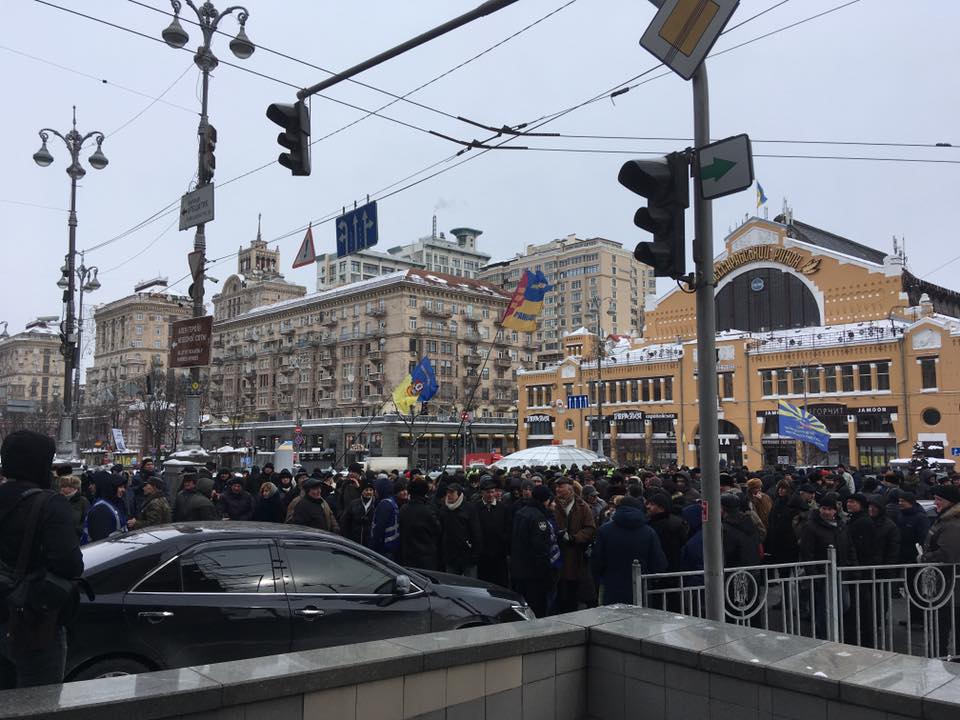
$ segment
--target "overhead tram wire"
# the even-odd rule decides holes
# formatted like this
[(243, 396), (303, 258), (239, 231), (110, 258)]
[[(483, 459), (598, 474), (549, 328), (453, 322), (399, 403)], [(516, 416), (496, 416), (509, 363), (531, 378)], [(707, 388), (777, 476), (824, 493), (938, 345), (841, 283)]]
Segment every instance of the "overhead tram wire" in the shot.
[(161, 102), (163, 97), (178, 84), (194, 65), (192, 61), (177, 78), (165, 88), (162, 92), (143, 108), (128, 120), (112, 131), (106, 134), (105, 139), (116, 135), (134, 122), (159, 102)]
[[(582, 107), (614, 94), (626, 92), (626, 89), (617, 90), (625, 84), (621, 83), (609, 90), (597, 95), (590, 99), (572, 106), (566, 109), (550, 115), (543, 116), (529, 123), (523, 125), (535, 125), (531, 130), (538, 128)], [(455, 164), (409, 184), (401, 188), (394, 192), (381, 196), (376, 199), (385, 199), (439, 175), (460, 165), (487, 152), (492, 148), (482, 149), (479, 153), (470, 154), (467, 158)], [(178, 200), (172, 203), (165, 208), (139, 224), (129, 231), (96, 246), (92, 249), (97, 249), (117, 240), (127, 236), (130, 232), (135, 231), (155, 220), (159, 216), (179, 202)], [(860, 0), (853, 0), (845, 4), (794, 23), (766, 34), (760, 37), (768, 37), (790, 27), (795, 27), (808, 21), (853, 4)], [(465, 150), (461, 150), (457, 154), (433, 163), (425, 168), (413, 173), (402, 180), (396, 182), (384, 189), (385, 190), (395, 186), (403, 182), (408, 179), (448, 162), (465, 152)], [(250, 175), (274, 164), (274, 160), (259, 167), (246, 172), (221, 184), (220, 188), (240, 178)], [(741, 27), (783, 3), (778, 4), (756, 14), (740, 23), (735, 27)], [(630, 82), (646, 75), (662, 67), (662, 63), (645, 70), (645, 71), (625, 82)], [(36, 0), (34, 1), (49, 5), (58, 9), (63, 9), (74, 14), (80, 15), (84, 17), (90, 17), (72, 10), (61, 8), (43, 0)], [(283, 239), (306, 229), (307, 225), (297, 230), (293, 231), (288, 235), (283, 236)], [(135, 34), (145, 37), (152, 40), (157, 40), (149, 35), (130, 30)], [(504, 144), (514, 138), (506, 138), (500, 145)], [(111, 25), (113, 24), (94, 18), (89, 18)], [(751, 40), (736, 47), (741, 47), (754, 41)], [(128, 30), (120, 25), (119, 29)], [(328, 137), (339, 131), (335, 131), (327, 136)], [(242, 66), (234, 66), (246, 70)], [(728, 29), (724, 34), (729, 31)]]
[[(489, 147), (469, 155), (458, 162), (418, 179), (391, 192), (386, 192), (409, 179), (449, 162), (466, 151), (462, 150), (452, 156), (440, 160), (389, 185), (370, 195), (371, 199), (382, 200), (396, 195), (485, 154), (495, 148)], [(592, 102), (606, 97), (625, 83), (621, 83), (610, 90), (595, 96), (589, 100), (579, 103), (559, 112), (543, 116), (522, 126), (532, 125), (531, 131), (543, 126)], [(336, 211), (268, 241), (270, 245), (305, 231), (309, 225), (322, 225), (336, 218), (340, 211)], [(860, 0), (853, 1), (794, 23), (766, 34), (762, 37), (768, 37), (789, 27), (795, 27), (808, 21), (853, 4)], [(780, 2), (746, 19), (734, 27), (741, 27), (784, 3)], [(649, 68), (626, 82), (640, 78), (662, 67), (662, 62)], [(217, 263), (236, 257), (238, 253), (234, 252), (215, 261)], [(511, 135), (497, 145), (502, 145), (514, 140), (519, 135)], [(191, 276), (188, 274), (176, 282), (181, 282)]]
[[(953, 148), (957, 147), (954, 143), (942, 142), (925, 143), (915, 142), (855, 141), (802, 139), (764, 139), (750, 138), (751, 144), (784, 144), (876, 147), (909, 148)], [(551, 137), (565, 139), (610, 140), (681, 142), (693, 142), (693, 138), (687, 137), (644, 136), (616, 135), (601, 135), (558, 133), (551, 133)]]

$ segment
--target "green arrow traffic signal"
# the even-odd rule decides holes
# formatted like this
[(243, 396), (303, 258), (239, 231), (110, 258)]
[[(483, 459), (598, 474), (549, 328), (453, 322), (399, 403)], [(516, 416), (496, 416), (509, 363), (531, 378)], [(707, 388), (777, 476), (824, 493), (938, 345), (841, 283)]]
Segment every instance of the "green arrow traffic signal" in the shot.
[(701, 181), (710, 179), (719, 180), (733, 168), (737, 163), (733, 161), (729, 161), (718, 157), (715, 157), (710, 165), (701, 167), (700, 174)]

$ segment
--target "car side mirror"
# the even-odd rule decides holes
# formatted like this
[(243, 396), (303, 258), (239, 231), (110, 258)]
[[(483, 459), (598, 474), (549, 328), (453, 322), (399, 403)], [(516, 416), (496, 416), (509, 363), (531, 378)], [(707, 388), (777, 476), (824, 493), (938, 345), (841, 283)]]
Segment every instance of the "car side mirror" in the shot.
[(394, 594), (400, 596), (406, 595), (410, 593), (412, 588), (411, 578), (405, 574), (401, 574), (396, 577), (394, 585)]

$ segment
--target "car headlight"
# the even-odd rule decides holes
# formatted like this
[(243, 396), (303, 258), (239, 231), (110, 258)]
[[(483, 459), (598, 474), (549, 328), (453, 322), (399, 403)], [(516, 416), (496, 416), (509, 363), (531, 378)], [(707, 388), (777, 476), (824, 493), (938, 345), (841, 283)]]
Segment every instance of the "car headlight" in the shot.
[(529, 606), (525, 604), (512, 604), (511, 608), (522, 620), (536, 620), (537, 618), (535, 614)]

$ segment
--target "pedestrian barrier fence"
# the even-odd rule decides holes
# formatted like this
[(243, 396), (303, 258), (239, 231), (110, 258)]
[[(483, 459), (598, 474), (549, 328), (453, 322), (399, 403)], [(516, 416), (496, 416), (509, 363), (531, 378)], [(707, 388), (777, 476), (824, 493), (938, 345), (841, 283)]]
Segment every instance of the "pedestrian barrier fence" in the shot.
[[(957, 601), (960, 565), (920, 564), (857, 566), (838, 566), (835, 549), (830, 547), (825, 561), (724, 568), (725, 620), (735, 624), (931, 658), (953, 658), (958, 656), (957, 631), (960, 626), (960, 605)], [(702, 571), (644, 574), (638, 562), (633, 563), (633, 592), (636, 605), (705, 618), (706, 606)]]

